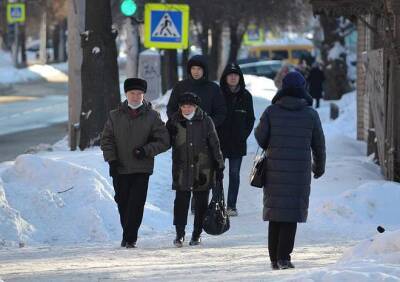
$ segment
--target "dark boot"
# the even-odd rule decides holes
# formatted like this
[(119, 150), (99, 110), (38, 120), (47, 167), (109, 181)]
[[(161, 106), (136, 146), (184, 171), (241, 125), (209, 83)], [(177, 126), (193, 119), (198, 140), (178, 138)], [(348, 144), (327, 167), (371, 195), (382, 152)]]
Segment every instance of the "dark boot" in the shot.
[(284, 269), (294, 268), (294, 265), (292, 264), (290, 260), (278, 260), (277, 263), (278, 267), (283, 270)]
[(127, 249), (132, 248), (136, 248), (136, 241), (134, 242), (126, 242), (126, 248), (129, 248)]
[(173, 242), (175, 246), (179, 248), (183, 246), (184, 239), (185, 233), (185, 226), (181, 226), (177, 225), (176, 227), (175, 225), (176, 231), (176, 238)]
[(121, 243), (121, 247), (126, 247), (126, 240), (124, 239), (122, 239)]
[(200, 235), (193, 234), (191, 239), (189, 243), (190, 246), (194, 246), (202, 244), (201, 243), (201, 239)]
[(271, 261), (271, 268), (274, 270), (279, 270), (280, 269), (278, 265), (277, 261)]

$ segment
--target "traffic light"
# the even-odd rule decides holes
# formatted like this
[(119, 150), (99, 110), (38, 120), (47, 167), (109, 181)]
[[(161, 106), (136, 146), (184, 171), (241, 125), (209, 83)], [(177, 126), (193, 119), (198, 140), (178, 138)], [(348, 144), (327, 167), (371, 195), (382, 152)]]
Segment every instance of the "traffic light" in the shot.
[(120, 9), (123, 15), (129, 17), (134, 15), (137, 9), (137, 6), (134, 0), (123, 0), (120, 5)]

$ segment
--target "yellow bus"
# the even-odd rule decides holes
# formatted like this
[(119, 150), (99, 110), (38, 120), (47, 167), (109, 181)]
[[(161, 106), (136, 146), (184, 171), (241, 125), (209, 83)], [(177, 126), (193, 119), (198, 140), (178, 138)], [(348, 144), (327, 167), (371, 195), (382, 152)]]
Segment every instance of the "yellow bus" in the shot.
[(296, 65), (300, 63), (300, 59), (305, 58), (311, 56), (314, 49), (313, 44), (309, 40), (301, 38), (302, 39), (295, 39), (293, 40), (287, 39), (267, 40), (264, 44), (255, 46), (249, 47), (249, 57), (268, 60), (281, 60), (287, 62), (291, 64)]

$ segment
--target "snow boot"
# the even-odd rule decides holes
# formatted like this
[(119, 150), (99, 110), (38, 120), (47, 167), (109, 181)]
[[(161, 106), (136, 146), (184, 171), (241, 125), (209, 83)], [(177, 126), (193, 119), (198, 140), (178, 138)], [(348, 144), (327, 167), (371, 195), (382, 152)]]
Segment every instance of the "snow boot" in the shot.
[(232, 208), (228, 207), (227, 210), (227, 214), (231, 217), (233, 217), (238, 216), (238, 212), (236, 208)]
[(192, 246), (200, 245), (201, 243), (201, 237), (199, 236), (192, 236), (191, 241), (190, 239), (189, 245)]
[(177, 236), (175, 240), (174, 239), (173, 243), (175, 246), (175, 247), (179, 248), (183, 247), (184, 237), (179, 237)]

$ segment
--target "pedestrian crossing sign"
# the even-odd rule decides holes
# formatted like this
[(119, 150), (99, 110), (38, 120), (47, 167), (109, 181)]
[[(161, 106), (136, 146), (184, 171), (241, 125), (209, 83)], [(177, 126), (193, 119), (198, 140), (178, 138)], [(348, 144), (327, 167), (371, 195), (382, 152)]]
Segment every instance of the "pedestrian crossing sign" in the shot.
[(9, 24), (20, 23), (24, 23), (26, 18), (25, 3), (8, 3), (7, 6), (7, 21)]
[(146, 48), (151, 48), (151, 47), (163, 49), (188, 49), (189, 15), (189, 6), (180, 4), (145, 4), (145, 27), (144, 44)]
[(243, 37), (243, 41), (244, 45), (250, 46), (259, 45), (263, 43), (264, 43), (264, 29), (260, 28), (257, 26), (253, 24), (252, 24), (248, 26), (246, 32)]

